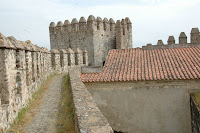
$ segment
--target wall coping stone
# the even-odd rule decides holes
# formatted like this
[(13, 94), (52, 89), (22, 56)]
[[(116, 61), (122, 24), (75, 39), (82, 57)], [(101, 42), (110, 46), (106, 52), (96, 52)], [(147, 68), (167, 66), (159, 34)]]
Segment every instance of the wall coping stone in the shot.
[(74, 106), (75, 116), (76, 132), (81, 133), (113, 133), (113, 131), (109, 124), (107, 120), (102, 114), (98, 108), (96, 104), (91, 95), (82, 82), (80, 78), (80, 68), (71, 68), (69, 71), (71, 84), (73, 97), (73, 102)]
[(185, 44), (178, 44), (164, 45), (150, 45), (142, 46), (142, 49), (148, 50), (149, 49), (160, 49), (175, 48), (180, 48), (191, 47), (195, 47), (200, 46), (200, 44), (194, 44), (189, 43)]

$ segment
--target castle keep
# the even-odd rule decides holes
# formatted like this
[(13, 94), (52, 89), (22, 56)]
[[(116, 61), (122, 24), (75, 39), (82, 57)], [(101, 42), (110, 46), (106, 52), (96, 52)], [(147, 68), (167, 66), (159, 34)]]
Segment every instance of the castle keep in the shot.
[(88, 52), (89, 61), (89, 65), (102, 66), (106, 59), (107, 53), (108, 55), (109, 50), (114, 49), (123, 49), (132, 48), (132, 26), (131, 22), (129, 18), (122, 19), (121, 22), (119, 19), (115, 24), (115, 22), (111, 17), (110, 19), (104, 18), (103, 20), (99, 17), (95, 18), (94, 16), (90, 15), (87, 20), (83, 17), (81, 17), (79, 21), (75, 18), (73, 19), (71, 23), (67, 20), (65, 20), (64, 25), (60, 20), (57, 24), (57, 25), (53, 22), (51, 22), (49, 28), (51, 49), (66, 49), (70, 48), (75, 51), (78, 47), (82, 50), (87, 50)]

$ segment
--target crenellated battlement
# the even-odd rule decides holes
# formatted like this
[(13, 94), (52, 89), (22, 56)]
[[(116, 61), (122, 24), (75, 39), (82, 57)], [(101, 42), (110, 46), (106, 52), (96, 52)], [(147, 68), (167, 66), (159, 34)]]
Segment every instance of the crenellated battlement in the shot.
[[(89, 61), (89, 65), (99, 65), (101, 66), (105, 60), (109, 50), (111, 49), (120, 48), (128, 48), (132, 47), (132, 26), (131, 22), (129, 18), (123, 19), (120, 22), (122, 26), (122, 33), (118, 33), (119, 29), (116, 25), (115, 21), (111, 18), (109, 18), (111, 19), (98, 17), (96, 18), (92, 15), (91, 15), (87, 18), (87, 22), (83, 16), (79, 19), (73, 18), (70, 24), (70, 20), (66, 20), (65, 19), (64, 24), (60, 21), (56, 24), (52, 21), (49, 26), (50, 37), (51, 49), (57, 49), (70, 48), (74, 50), (74, 51), (78, 48), (82, 50), (86, 49), (88, 51)], [(118, 43), (121, 39), (125, 44)], [(117, 36), (120, 36), (119, 39), (117, 39)], [(120, 45), (121, 46), (117, 46), (117, 44)]]
[[(56, 34), (56, 30), (63, 32), (69, 32), (69, 33), (73, 32), (86, 31), (90, 30), (95, 31), (103, 29), (103, 30), (108, 31), (114, 31), (116, 27), (115, 26), (115, 22), (111, 17), (109, 20), (106, 18), (102, 19), (101, 17), (97, 17), (96, 20), (94, 16), (90, 15), (87, 20), (83, 17), (81, 17), (79, 21), (75, 18), (72, 19), (71, 24), (69, 20), (65, 20), (63, 25), (62, 21), (57, 22), (57, 24), (56, 24), (53, 22), (51, 22), (49, 26), (50, 32)], [(130, 29), (130, 25), (129, 27), (126, 26), (128, 31)], [(121, 20), (124, 21), (124, 20), (125, 19)]]
[[(82, 66), (88, 66), (88, 60), (87, 51), (78, 49), (75, 52), (70, 48), (66, 50), (64, 49), (56, 50), (58, 49), (53, 49), (49, 52), (48, 49), (39, 47), (33, 44), (29, 40), (25, 42), (16, 40), (14, 37), (6, 37), (0, 33), (0, 71), (0, 87), (1, 88), (0, 95), (0, 114), (1, 118), (0, 123), (0, 129), (4, 129), (9, 128), (9, 124), (12, 123), (17, 116), (19, 111), (26, 106), (33, 93), (38, 90), (41, 84), (49, 75), (64, 72), (68, 72), (68, 69), (73, 68), (78, 68)], [(58, 25), (63, 26), (60, 21)], [(51, 23), (51, 27), (55, 25), (54, 23)]]
[(117, 21), (116, 26), (116, 47), (117, 49), (121, 49), (132, 48), (132, 24), (129, 18), (127, 16), (126, 18), (121, 20), (121, 21), (119, 20)]
[(175, 40), (174, 36), (169, 36), (167, 43), (168, 44), (164, 44), (162, 40), (158, 40), (157, 45), (151, 45), (147, 44), (146, 46), (142, 46), (143, 49), (156, 49), (169, 48), (173, 48), (188, 47), (200, 46), (200, 33), (198, 28), (192, 28), (190, 35), (190, 43), (187, 42), (187, 37), (185, 33), (183, 32), (180, 33), (179, 38), (179, 43), (176, 43)]

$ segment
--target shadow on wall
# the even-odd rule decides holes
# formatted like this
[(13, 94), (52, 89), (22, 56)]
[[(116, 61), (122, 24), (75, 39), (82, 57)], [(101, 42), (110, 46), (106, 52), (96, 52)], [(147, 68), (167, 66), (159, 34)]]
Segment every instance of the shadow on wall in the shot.
[(128, 132), (116, 131), (114, 129), (114, 133), (128, 133)]

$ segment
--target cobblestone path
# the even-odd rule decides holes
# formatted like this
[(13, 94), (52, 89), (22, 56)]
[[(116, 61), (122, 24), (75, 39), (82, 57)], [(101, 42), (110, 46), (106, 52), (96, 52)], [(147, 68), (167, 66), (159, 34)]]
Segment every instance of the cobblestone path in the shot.
[(65, 75), (61, 74), (63, 75), (58, 75), (54, 77), (54, 78), (47, 89), (42, 99), (40, 105), (33, 111), (36, 111), (36, 113), (34, 117), (30, 123), (24, 128), (24, 131), (27, 133), (54, 133), (56, 130), (56, 124), (57, 116), (59, 109), (59, 103), (61, 95), (62, 80)]

